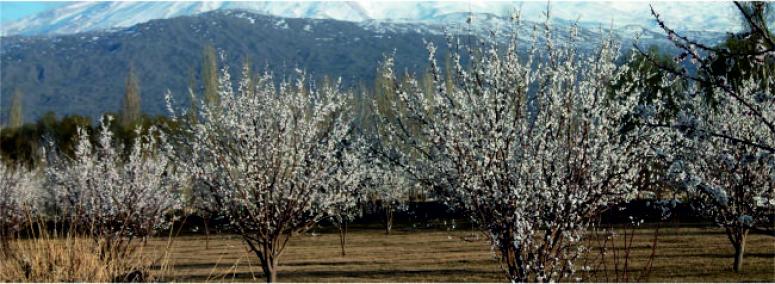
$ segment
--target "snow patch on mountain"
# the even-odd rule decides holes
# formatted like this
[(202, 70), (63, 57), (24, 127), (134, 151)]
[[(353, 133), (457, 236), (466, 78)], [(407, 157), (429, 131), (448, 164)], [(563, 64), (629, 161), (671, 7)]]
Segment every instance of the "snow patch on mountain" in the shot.
[[(262, 14), (291, 18), (331, 19), (358, 22), (373, 21), (403, 23), (462, 24), (460, 16), (466, 13), (487, 14), (505, 18), (515, 11), (521, 11), (522, 19), (539, 22), (545, 18), (547, 3), (543, 2), (466, 1), (416, 2), (395, 1), (391, 2), (361, 0), (346, 2), (241, 2), (219, 1), (187, 2), (76, 2), (12, 22), (3, 24), (0, 31), (4, 35), (32, 35), (65, 34), (122, 28), (156, 19), (163, 19), (223, 9), (240, 9)], [(649, 3), (641, 1), (597, 1), (593, 2), (558, 2), (550, 4), (550, 15), (555, 19), (578, 22), (584, 25), (600, 25), (617, 27), (638, 26), (653, 30), (657, 28), (651, 15)], [(679, 30), (712, 31), (728, 31), (738, 29), (740, 21), (731, 3), (723, 2), (657, 2), (651, 4), (667, 23)]]

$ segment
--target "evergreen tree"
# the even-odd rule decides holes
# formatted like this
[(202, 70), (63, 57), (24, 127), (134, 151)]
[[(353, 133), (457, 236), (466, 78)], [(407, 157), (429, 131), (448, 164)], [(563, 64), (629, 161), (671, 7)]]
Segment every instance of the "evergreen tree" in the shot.
[[(715, 48), (722, 51), (709, 58), (710, 64), (708, 69), (701, 69), (701, 74), (708, 82), (702, 85), (710, 102), (715, 105), (717, 97), (712, 95), (714, 85), (710, 82), (714, 78), (722, 77), (729, 81), (728, 84), (732, 91), (740, 93), (747, 80), (754, 80), (762, 84), (766, 84), (775, 71), (775, 61), (766, 59), (767, 52), (773, 49), (772, 34), (767, 23), (767, 19), (772, 13), (771, 3), (762, 2), (738, 2), (740, 15), (743, 22), (743, 32), (729, 33), (724, 42)], [(762, 85), (759, 87), (768, 87)]]
[(608, 93), (607, 99), (622, 101), (633, 95), (637, 101), (636, 107), (623, 113), (621, 129), (623, 133), (633, 130), (637, 124), (641, 124), (644, 112), (651, 112), (651, 108), (644, 108), (641, 106), (649, 106), (659, 102), (663, 105), (659, 111), (649, 115), (661, 123), (674, 119), (677, 114), (683, 108), (682, 94), (686, 89), (686, 82), (680, 78), (671, 82), (671, 84), (664, 84), (659, 68), (655, 63), (672, 68), (680, 68), (670, 55), (661, 50), (656, 46), (652, 46), (647, 50), (643, 50), (644, 53), (634, 52), (627, 57), (626, 68), (616, 79), (612, 80)]

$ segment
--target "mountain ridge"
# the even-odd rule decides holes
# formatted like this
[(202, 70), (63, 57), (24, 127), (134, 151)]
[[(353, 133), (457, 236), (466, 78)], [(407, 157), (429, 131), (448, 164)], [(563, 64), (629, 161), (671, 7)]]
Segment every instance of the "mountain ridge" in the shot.
[(342, 77), (344, 81), (353, 84), (363, 81), (370, 81), (383, 54), (396, 50), (400, 69), (420, 70), (426, 66), (427, 52), (424, 47), (423, 39), (441, 44), (446, 40), (442, 35), (418, 32), (408, 28), (400, 31), (388, 30), (376, 32), (353, 22), (286, 18), (247, 13), (239, 10), (222, 10), (202, 14), (152, 21), (119, 30), (90, 32), (55, 36), (16, 36), (4, 37), (0, 49), (0, 79), (1, 83), (0, 121), (5, 121), (12, 93), (17, 86), (24, 94), (23, 106), (25, 122), (34, 120), (51, 110), (60, 115), (79, 114), (97, 118), (102, 112), (117, 111), (123, 94), (123, 81), (131, 64), (139, 77), (143, 111), (152, 114), (165, 114), (163, 95), (168, 88), (182, 105), (188, 101), (186, 93), (189, 68), (193, 70), (199, 81), (203, 47), (209, 44), (226, 53), (226, 63), (232, 67), (233, 78), (238, 78), (240, 65), (246, 57), (252, 59), (254, 70), (261, 70), (266, 66), (280, 78), (298, 68), (307, 69), (311, 75)]
[[(483, 13), (504, 16), (518, 9), (527, 20), (540, 21), (548, 4), (535, 2), (487, 2), (483, 1), (431, 2), (386, 2), (361, 0), (342, 2), (318, 2), (314, 1), (294, 2), (241, 2), (219, 1), (182, 2), (77, 2), (4, 24), (0, 30), (1, 35), (42, 35), (65, 34), (127, 27), (155, 19), (163, 19), (196, 14), (223, 9), (239, 9), (261, 14), (290, 18), (330, 19), (355, 22), (361, 22), (371, 20), (406, 23), (435, 23), (445, 15), (466, 12), (478, 14)], [(578, 21), (584, 25), (593, 25), (614, 23), (618, 26), (637, 25), (650, 30), (659, 32), (649, 12), (648, 4), (644, 2), (563, 2), (551, 6), (551, 14), (555, 20)], [(714, 31), (714, 29), (727, 30), (738, 23), (729, 3), (662, 3), (652, 3), (665, 20), (680, 30)]]
[[(121, 29), (52, 36), (3, 36), (0, 46), (0, 79), (0, 94), (12, 94), (17, 86), (24, 94), (24, 117), (27, 122), (36, 119), (49, 110), (61, 114), (79, 114), (97, 118), (102, 112), (117, 111), (123, 94), (124, 80), (131, 64), (140, 78), (142, 109), (149, 114), (165, 114), (163, 94), (168, 89), (177, 95), (177, 100), (184, 105), (189, 100), (186, 94), (188, 74), (192, 70), (198, 77), (201, 66), (201, 52), (206, 43), (226, 52), (227, 62), (235, 73), (245, 57), (252, 59), (255, 71), (267, 66), (276, 74), (293, 74), (292, 70), (299, 68), (307, 69), (313, 76), (341, 77), (346, 85), (351, 86), (362, 83), (371, 86), (378, 64), (385, 54), (395, 52), (397, 71), (419, 72), (425, 70), (428, 56), (425, 43), (432, 42), (439, 48), (437, 55), (440, 63), (447, 48), (447, 36), (487, 35), (494, 25), (504, 26), (500, 34), (505, 40), (514, 26), (506, 24), (507, 19), (491, 15), (474, 15), (474, 20), (482, 24), (469, 26), (465, 22), (452, 25), (456, 21), (463, 21), (467, 15), (452, 16), (445, 24), (420, 24), (374, 21), (353, 22), (323, 19), (286, 18), (253, 13), (245, 10), (217, 10), (195, 15), (155, 20)], [(602, 33), (582, 27), (579, 32), (580, 42), (592, 48)], [(533, 25), (543, 24), (524, 21), (520, 28), (520, 41), (528, 41)], [(647, 44), (666, 44), (665, 37), (648, 32), (644, 37)], [(10, 105), (10, 95), (0, 96), (0, 122)], [(567, 36), (569, 23), (559, 22), (554, 25), (560, 36)], [(629, 30), (625, 30), (619, 39), (630, 39)], [(716, 40), (711, 35), (707, 40)]]

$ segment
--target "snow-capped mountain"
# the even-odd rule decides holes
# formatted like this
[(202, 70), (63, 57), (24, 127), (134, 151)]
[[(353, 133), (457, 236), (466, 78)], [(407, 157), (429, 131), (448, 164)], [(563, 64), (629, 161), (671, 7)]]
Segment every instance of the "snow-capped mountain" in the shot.
[[(506, 16), (517, 10), (521, 11), (522, 18), (532, 21), (541, 21), (548, 5), (544, 2), (492, 2), (482, 1), (388, 2), (360, 0), (347, 2), (243, 2), (221, 1), (186, 2), (74, 2), (45, 12), (8, 23), (3, 23), (0, 32), (4, 35), (33, 35), (66, 34), (122, 28), (156, 19), (165, 19), (179, 16), (192, 15), (219, 9), (239, 9), (267, 15), (294, 18), (330, 19), (356, 22), (375, 21), (410, 23), (415, 22), (443, 24), (459, 19), (448, 16), (468, 12)], [(559, 2), (551, 4), (551, 16), (556, 19), (574, 21), (588, 25), (639, 26), (654, 30), (654, 22), (650, 14), (649, 2), (633, 1), (611, 2)], [(680, 30), (713, 31), (730, 31), (740, 24), (730, 3), (720, 2), (657, 2), (652, 4), (668, 23)]]
[[(224, 64), (240, 67), (246, 58), (253, 60), (255, 71), (263, 68), (276, 74), (291, 74), (297, 68), (303, 68), (313, 75), (339, 77), (347, 87), (362, 83), (369, 86), (377, 74), (377, 67), (385, 54), (393, 52), (396, 60), (395, 70), (412, 73), (427, 71), (427, 42), (435, 43), (439, 61), (447, 51), (447, 34), (475, 40), (497, 26), (499, 39), (507, 39), (518, 28), (520, 45), (524, 49), (528, 48), (534, 26), (542, 23), (525, 21), (523, 25), (513, 25), (506, 19), (489, 14), (452, 13), (437, 17), (448, 24), (408, 23), (367, 20), (358, 22), (323, 19), (285, 18), (239, 10), (217, 10), (198, 14), (151, 21), (125, 28), (65, 35), (41, 36), (15, 36), (2, 38), (0, 46), (0, 81), (10, 83), (0, 85), (0, 93), (11, 93), (17, 88), (25, 92), (24, 118), (36, 119), (50, 110), (60, 114), (79, 114), (97, 118), (103, 112), (117, 110), (123, 92), (125, 75), (130, 66), (137, 72), (141, 85), (143, 111), (152, 114), (164, 114), (166, 105), (162, 95), (167, 90), (184, 95), (190, 74), (196, 74), (201, 62), (201, 53), (205, 45), (211, 45), (225, 52)], [(623, 27), (617, 31), (622, 48), (631, 47), (631, 33), (642, 32), (642, 46), (667, 46), (666, 36), (633, 27)], [(605, 35), (596, 27), (592, 29), (581, 27), (578, 31), (578, 47), (582, 50), (593, 50)], [(556, 21), (553, 25), (557, 39), (568, 37), (570, 28), (567, 21)], [(701, 39), (717, 42), (724, 34), (704, 32)], [(7, 113), (11, 96), (3, 96), (0, 113)], [(471, 17), (477, 25), (468, 26), (464, 23)], [(178, 97), (185, 103), (189, 96)]]

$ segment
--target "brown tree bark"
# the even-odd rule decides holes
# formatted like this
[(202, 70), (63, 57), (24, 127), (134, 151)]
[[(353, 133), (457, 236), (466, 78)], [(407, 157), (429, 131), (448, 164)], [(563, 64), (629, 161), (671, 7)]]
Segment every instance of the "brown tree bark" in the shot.
[(385, 233), (386, 235), (390, 235), (392, 230), (394, 213), (392, 206), (387, 205), (383, 205), (384, 213), (384, 219)]
[(741, 272), (742, 270), (745, 248), (747, 237), (749, 230), (748, 228), (741, 228), (726, 228), (726, 232), (729, 239), (733, 246), (735, 251), (733, 268), (735, 272)]
[(345, 250), (346, 245), (347, 227), (347, 222), (346, 220), (342, 220), (339, 226), (340, 238), (341, 251), (341, 255), (344, 256), (346, 255), (346, 248)]
[(740, 239), (739, 239), (737, 244), (734, 245), (735, 250), (734, 263), (734, 271), (736, 272), (740, 272), (742, 271), (743, 261), (745, 250), (746, 241), (747, 235), (747, 230), (743, 230), (745, 231), (740, 233)]

